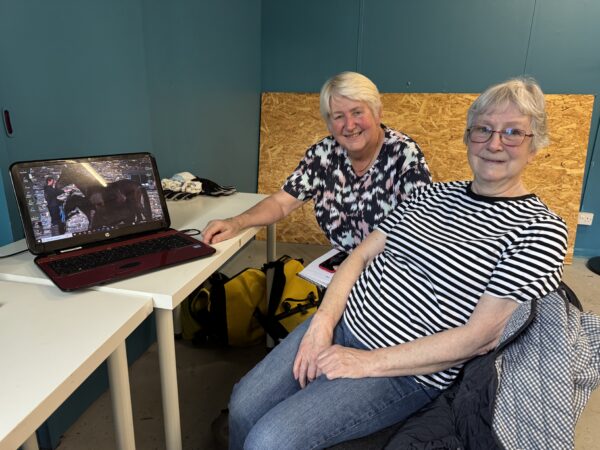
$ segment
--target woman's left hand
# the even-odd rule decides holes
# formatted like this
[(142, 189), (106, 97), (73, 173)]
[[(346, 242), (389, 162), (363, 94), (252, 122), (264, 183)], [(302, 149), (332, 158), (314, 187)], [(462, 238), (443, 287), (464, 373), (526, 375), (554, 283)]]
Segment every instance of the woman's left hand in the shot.
[(319, 372), (325, 375), (328, 379), (345, 378), (362, 378), (368, 376), (369, 373), (370, 359), (372, 355), (370, 351), (351, 348), (338, 345), (333, 345), (321, 353), (317, 359), (317, 365)]

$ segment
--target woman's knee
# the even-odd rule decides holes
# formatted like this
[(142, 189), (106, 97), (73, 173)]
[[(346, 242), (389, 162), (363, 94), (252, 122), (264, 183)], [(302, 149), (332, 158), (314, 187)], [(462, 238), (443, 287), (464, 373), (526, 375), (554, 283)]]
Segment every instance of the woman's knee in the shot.
[(250, 392), (238, 383), (234, 386), (229, 403), (229, 448), (233, 450), (242, 449), (246, 436), (256, 421), (260, 417), (255, 417), (256, 407), (253, 408), (252, 401), (247, 394)]
[(243, 438), (259, 419), (277, 403), (277, 397), (278, 391), (284, 392), (285, 388), (277, 383), (272, 382), (266, 373), (259, 368), (255, 368), (248, 373), (237, 383), (233, 387), (229, 402), (229, 418), (230, 432), (234, 432)]
[(254, 390), (245, 386), (244, 378), (234, 385), (229, 402), (229, 410), (230, 424), (232, 421), (237, 424), (237, 423), (252, 422), (252, 419), (248, 417), (251, 413), (257, 409), (257, 402), (253, 395), (255, 392)]
[(298, 440), (294, 434), (289, 432), (288, 427), (281, 427), (272, 423), (272, 422), (263, 418), (250, 430), (243, 445), (244, 450), (260, 450), (277, 449), (302, 450), (307, 447), (304, 439)]

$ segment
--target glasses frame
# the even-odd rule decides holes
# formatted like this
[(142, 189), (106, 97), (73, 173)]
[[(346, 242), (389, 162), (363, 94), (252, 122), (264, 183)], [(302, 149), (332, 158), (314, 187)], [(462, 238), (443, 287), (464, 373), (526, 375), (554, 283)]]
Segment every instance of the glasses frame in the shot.
[[(529, 134), (525, 133), (523, 135), (523, 139), (518, 144), (508, 143), (504, 140), (506, 136), (505, 131), (511, 128), (507, 128), (500, 130), (490, 130), (490, 134), (488, 138), (484, 141), (473, 141), (471, 137), (471, 132), (474, 127), (470, 127), (472, 128), (467, 128), (467, 132), (469, 140), (474, 143), (486, 143), (491, 140), (494, 133), (498, 133), (501, 142), (505, 145), (511, 147), (517, 147), (523, 144), (523, 143), (527, 137), (532, 137), (535, 135), (532, 133)], [(513, 128), (520, 131), (524, 131), (517, 128)], [(486, 127), (480, 126), (477, 128), (484, 128)]]

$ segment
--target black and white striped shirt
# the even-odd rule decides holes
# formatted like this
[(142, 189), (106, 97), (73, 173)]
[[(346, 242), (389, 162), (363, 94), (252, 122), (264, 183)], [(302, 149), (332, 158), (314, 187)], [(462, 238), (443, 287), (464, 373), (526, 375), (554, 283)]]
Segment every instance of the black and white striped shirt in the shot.
[[(563, 263), (567, 245), (567, 229), (563, 220), (551, 211), (533, 194), (512, 198), (484, 197), (471, 192), (470, 182), (436, 183), (419, 189), (384, 220), (377, 228), (387, 236), (385, 248), (362, 273), (351, 291), (343, 318), (355, 336), (369, 348), (383, 348), (403, 343), (465, 324), (484, 293), (521, 302), (539, 298), (556, 289), (562, 276)], [(442, 389), (448, 387), (459, 373), (461, 365), (429, 375), (415, 376), (420, 383)]]

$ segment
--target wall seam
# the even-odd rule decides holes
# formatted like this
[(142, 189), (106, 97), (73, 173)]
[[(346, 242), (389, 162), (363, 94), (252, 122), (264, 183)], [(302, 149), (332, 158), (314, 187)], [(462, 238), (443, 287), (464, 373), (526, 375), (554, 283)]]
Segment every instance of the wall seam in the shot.
[(523, 69), (523, 75), (527, 74), (526, 73), (529, 53), (530, 48), (532, 39), (534, 23), (537, 9), (537, 0), (534, 0), (533, 5), (533, 10), (531, 18), (529, 35), (527, 44)]
[(362, 53), (363, 43), (364, 21), (364, 0), (359, 0), (358, 5), (358, 26), (357, 39), (356, 62), (356, 71), (361, 73), (362, 69)]
[[(582, 185), (582, 193), (580, 201), (580, 206), (579, 208), (581, 211), (587, 194), (587, 186), (591, 170), (594, 164), (594, 159), (596, 151), (596, 145), (598, 142), (598, 138), (600, 134), (600, 116), (597, 122), (595, 131), (593, 139), (589, 146), (591, 153), (589, 160), (589, 164), (584, 174)], [(595, 96), (594, 104), (599, 102), (598, 96)], [(592, 123), (590, 126), (594, 124)]]

